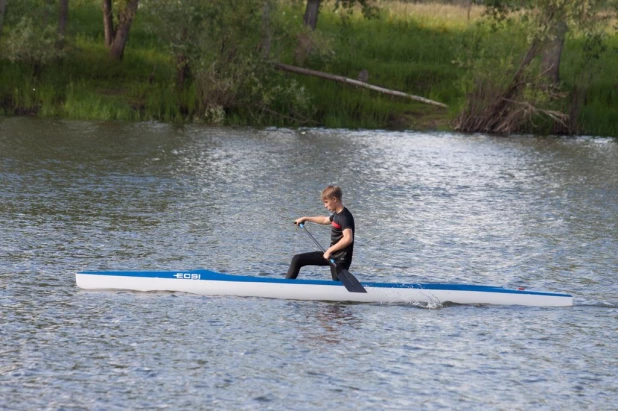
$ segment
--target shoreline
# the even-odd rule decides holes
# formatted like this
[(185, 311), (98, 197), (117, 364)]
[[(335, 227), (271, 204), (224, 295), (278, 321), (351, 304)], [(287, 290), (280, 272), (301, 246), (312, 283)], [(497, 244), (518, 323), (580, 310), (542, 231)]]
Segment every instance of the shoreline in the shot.
[[(454, 62), (460, 57), (463, 40), (474, 35), (474, 25), (482, 17), (478, 5), (469, 10), (455, 5), (393, 3), (383, 8), (379, 19), (364, 19), (357, 10), (342, 25), (342, 18), (328, 6), (321, 10), (313, 46), (315, 55), (306, 55), (302, 67), (352, 79), (365, 71), (370, 84), (415, 95), (446, 104), (447, 110), (357, 87), (291, 73), (276, 73), (274, 68), (258, 67), (255, 72), (270, 82), (257, 83), (261, 88), (257, 97), (271, 101), (272, 106), (253, 105), (251, 97), (226, 107), (203, 98), (196, 77), (190, 77), (179, 87), (174, 84), (176, 72), (175, 62), (166, 47), (151, 29), (145, 15), (137, 14), (123, 61), (111, 61), (102, 40), (101, 13), (99, 4), (84, 2), (71, 8), (70, 24), (64, 57), (34, 69), (24, 62), (14, 63), (0, 57), (0, 116), (22, 115), (73, 120), (156, 121), (162, 123), (183, 124), (202, 123), (227, 126), (278, 127), (313, 127), (379, 130), (454, 131), (452, 122), (465, 105), (464, 79), (467, 70)], [(577, 134), (618, 137), (618, 84), (612, 74), (618, 72), (618, 63), (606, 52), (600, 73), (593, 75), (579, 108)], [(581, 39), (575, 36), (567, 40), (561, 68), (564, 92), (578, 90), (576, 68), (581, 62)], [(281, 62), (295, 64), (296, 39), (283, 39), (278, 56)], [(286, 5), (280, 11), (301, 18), (299, 5)], [(613, 31), (607, 38), (608, 48), (618, 47), (618, 35)], [(494, 40), (506, 48), (511, 39), (504, 35)], [(552, 134), (542, 122), (536, 134)], [(269, 95), (274, 88), (285, 89), (280, 95)], [(0, 38), (0, 51), (7, 40), (6, 35)], [(5, 35), (11, 27), (4, 26)]]

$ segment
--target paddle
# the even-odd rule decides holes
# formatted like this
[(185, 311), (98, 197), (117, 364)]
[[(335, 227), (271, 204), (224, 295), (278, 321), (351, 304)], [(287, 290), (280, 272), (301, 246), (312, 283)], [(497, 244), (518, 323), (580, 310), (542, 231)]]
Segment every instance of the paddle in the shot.
[[(330, 259), (329, 262), (335, 269), (337, 273), (338, 278), (349, 292), (366, 293), (367, 291), (357, 279), (347, 270), (343, 268), (337, 266), (334, 259)], [(326, 251), (306, 228), (303, 222), (298, 225), (304, 230), (314, 242), (322, 252)]]

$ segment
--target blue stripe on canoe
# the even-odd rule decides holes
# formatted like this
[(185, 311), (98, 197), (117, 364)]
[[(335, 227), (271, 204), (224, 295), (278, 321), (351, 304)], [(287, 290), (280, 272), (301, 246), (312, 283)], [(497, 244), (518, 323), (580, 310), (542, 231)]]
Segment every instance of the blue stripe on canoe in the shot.
[[(248, 276), (224, 274), (207, 270), (187, 270), (183, 271), (154, 271), (150, 272), (146, 271), (88, 271), (80, 272), (77, 274), (129, 277), (150, 278), (177, 279), (179, 274), (199, 274), (201, 278), (192, 280), (265, 283), (282, 284), (301, 284), (335, 286), (342, 286), (342, 282), (329, 280), (317, 280), (297, 279), (293, 280), (278, 278)], [(496, 286), (461, 284), (431, 283), (389, 283), (361, 282), (362, 286), (377, 288), (410, 288), (430, 290), (445, 290), (502, 293), (539, 295), (561, 297), (573, 297), (569, 294), (535, 291), (508, 289)]]

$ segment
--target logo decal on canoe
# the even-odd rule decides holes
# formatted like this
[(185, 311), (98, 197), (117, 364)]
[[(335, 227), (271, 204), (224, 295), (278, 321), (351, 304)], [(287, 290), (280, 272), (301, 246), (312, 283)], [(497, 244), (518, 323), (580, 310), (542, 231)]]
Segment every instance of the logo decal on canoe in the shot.
[(191, 273), (177, 273), (173, 274), (173, 276), (179, 279), (185, 279), (196, 280), (200, 280), (201, 276), (201, 274)]

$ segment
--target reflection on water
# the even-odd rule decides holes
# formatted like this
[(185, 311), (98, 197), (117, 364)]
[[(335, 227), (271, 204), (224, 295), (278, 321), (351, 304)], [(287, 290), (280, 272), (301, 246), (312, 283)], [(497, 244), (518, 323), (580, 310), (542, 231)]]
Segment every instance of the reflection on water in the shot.
[[(10, 118), (0, 120), (0, 272), (0, 334), (7, 343), (0, 353), (0, 398), (7, 409), (246, 408), (287, 409), (292, 402), (302, 409), (346, 408), (407, 409), (422, 403), (428, 408), (505, 409), (557, 408), (565, 404), (584, 409), (602, 409), (618, 400), (613, 371), (617, 367), (615, 330), (618, 288), (614, 282), (618, 260), (618, 144), (616, 139), (465, 136), (456, 134), (333, 130), (234, 129), (140, 123), (74, 122)], [(318, 193), (331, 182), (343, 186), (345, 203), (354, 213), (357, 225), (355, 259), (350, 271), (362, 281), (411, 282), (431, 281), (502, 285), (573, 293), (574, 309), (451, 306), (429, 311), (403, 305), (341, 304), (234, 298), (210, 298), (168, 293), (89, 293), (76, 290), (74, 272), (84, 269), (181, 269), (202, 268), (231, 273), (283, 277), (293, 254), (313, 250), (315, 245), (291, 223), (297, 216), (324, 213)], [(300, 272), (304, 278), (331, 278), (327, 268), (307, 267)], [(311, 231), (323, 244), (328, 241), (328, 227), (313, 226)]]
[(359, 329), (362, 324), (362, 319), (357, 317), (350, 311), (346, 305), (327, 303), (306, 307), (304, 304), (297, 307), (299, 314), (305, 318), (304, 322), (299, 322), (298, 327), (298, 331), (300, 335), (300, 339), (305, 345), (326, 344), (331, 344), (336, 345), (349, 342), (343, 330), (348, 328)]

